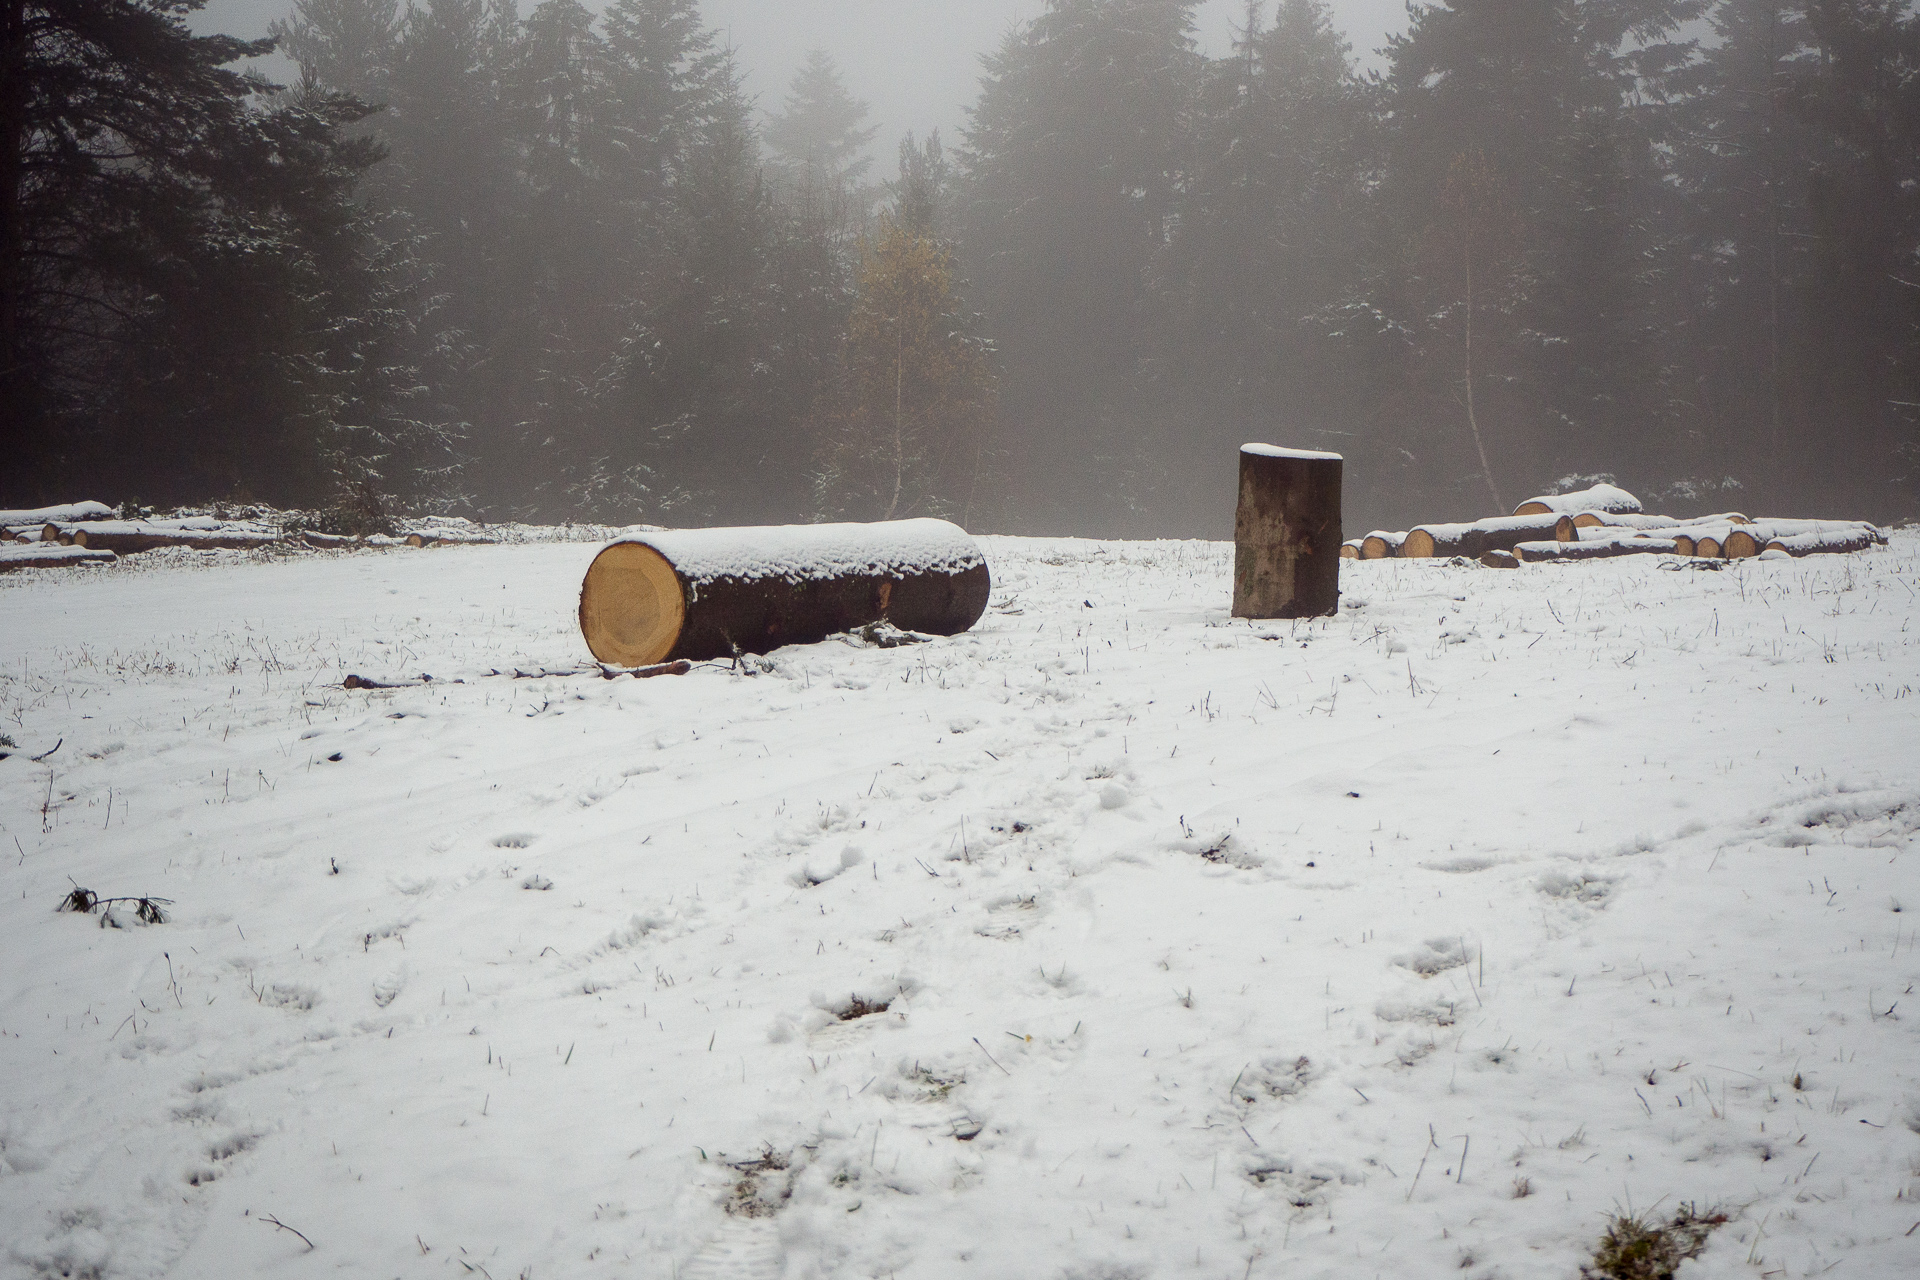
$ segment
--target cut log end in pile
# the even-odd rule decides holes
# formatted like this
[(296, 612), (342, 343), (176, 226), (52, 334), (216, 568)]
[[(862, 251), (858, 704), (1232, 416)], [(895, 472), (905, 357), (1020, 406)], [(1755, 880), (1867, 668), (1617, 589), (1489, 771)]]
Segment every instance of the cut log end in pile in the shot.
[(1490, 517), (1475, 522), (1421, 525), (1404, 532), (1377, 531), (1342, 545), (1342, 558), (1364, 560), (1468, 557), (1492, 568), (1516, 568), (1524, 564), (1583, 561), (1639, 554), (1663, 554), (1715, 560), (1852, 553), (1887, 543), (1887, 533), (1868, 522), (1749, 517), (1741, 513), (1724, 513), (1683, 519), (1644, 512), (1637, 497), (1613, 485), (1601, 485), (1579, 492), (1533, 498), (1519, 505), (1512, 517)]

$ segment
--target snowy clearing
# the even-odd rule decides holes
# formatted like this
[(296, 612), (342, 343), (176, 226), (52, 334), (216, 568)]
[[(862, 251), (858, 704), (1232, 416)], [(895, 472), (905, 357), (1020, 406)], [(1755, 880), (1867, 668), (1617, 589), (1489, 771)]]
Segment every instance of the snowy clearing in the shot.
[[(262, 561), (227, 552), (0, 579), (0, 849), (0, 1274), (9, 1277), (1102, 1277), (1576, 1277), (1613, 1211), (1715, 1208), (1732, 1216), (1682, 1276), (1910, 1276), (1920, 1270), (1920, 634), (1920, 533), (1865, 554), (1705, 567), (1656, 556), (1501, 573), (1437, 562), (1345, 562), (1343, 615), (1310, 625), (1230, 622), (1230, 546), (986, 538), (994, 602), (972, 634), (884, 651), (834, 642), (664, 680), (510, 676), (583, 661), (574, 605), (595, 545), (494, 546)], [(170, 900), (162, 925), (54, 910), (71, 890)], [(347, 673), (431, 686), (345, 692)]]

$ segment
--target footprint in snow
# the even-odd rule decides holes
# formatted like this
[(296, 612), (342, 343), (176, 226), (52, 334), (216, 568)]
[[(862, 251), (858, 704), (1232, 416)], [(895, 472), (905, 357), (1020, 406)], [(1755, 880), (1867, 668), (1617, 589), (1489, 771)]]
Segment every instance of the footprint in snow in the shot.
[(783, 1257), (777, 1228), (770, 1222), (731, 1216), (700, 1251), (678, 1272), (682, 1280), (777, 1280), (783, 1269)]
[(407, 977), (406, 965), (400, 965), (385, 976), (375, 982), (373, 986), (373, 997), (377, 1006), (384, 1009), (394, 1003), (405, 988)]

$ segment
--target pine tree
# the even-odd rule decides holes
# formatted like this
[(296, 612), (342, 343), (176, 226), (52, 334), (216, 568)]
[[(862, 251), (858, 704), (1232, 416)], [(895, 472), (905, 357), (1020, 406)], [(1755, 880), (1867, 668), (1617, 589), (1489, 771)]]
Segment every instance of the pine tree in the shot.
[(9, 0), (0, 10), (6, 44), (0, 98), (5, 137), (0, 160), (0, 398), (11, 458), (5, 484), (27, 499), (52, 496), (63, 485), (134, 486), (149, 499), (180, 501), (244, 490), (282, 501), (316, 501), (353, 474), (366, 475), (399, 447), (421, 444), (366, 363), (390, 364), (394, 304), (375, 240), (351, 194), (379, 148), (355, 130), (370, 110), (349, 96), (314, 91), (270, 101), (268, 87), (229, 68), (234, 61), (266, 52), (268, 44), (191, 35), (182, 19), (200, 6), (188, 0)]
[(830, 54), (814, 49), (794, 77), (783, 109), (769, 121), (764, 138), (793, 185), (816, 192), (835, 192), (857, 188), (871, 167), (872, 158), (864, 154), (880, 130), (864, 124), (871, 111), (867, 104), (854, 98)]
[[(1377, 170), (1371, 101), (1351, 66), (1349, 46), (1316, 0), (1283, 0), (1270, 27), (1263, 27), (1264, 5), (1249, 3), (1234, 56), (1210, 63), (1195, 120), (1191, 176), (1182, 189), (1172, 237), (1154, 270), (1157, 313), (1165, 326), (1155, 358), (1169, 419), (1160, 430), (1170, 449), (1202, 447), (1226, 458), (1244, 440), (1262, 438), (1350, 450), (1368, 415), (1366, 345), (1337, 336), (1343, 305), (1359, 286), (1371, 214), (1367, 197)], [(1191, 470), (1176, 510), (1218, 510), (1233, 475), (1225, 468), (1213, 484)], [(1218, 519), (1181, 525), (1195, 534), (1218, 533)], [(1355, 483), (1378, 468), (1355, 467)]]
[[(1392, 121), (1383, 204), (1389, 241), (1402, 247), (1402, 261), (1383, 265), (1371, 291), (1388, 327), (1406, 336), (1401, 379), (1381, 409), (1389, 437), (1427, 478), (1429, 507), (1471, 513), (1485, 508), (1490, 470), (1505, 487), (1534, 489), (1571, 470), (1597, 471), (1655, 447), (1671, 428), (1662, 353), (1649, 339), (1665, 245), (1658, 231), (1663, 179), (1657, 137), (1662, 115), (1638, 105), (1663, 93), (1663, 79), (1690, 56), (1680, 28), (1702, 8), (1698, 0), (1594, 0), (1546, 6), (1521, 0), (1451, 0), (1415, 11), (1408, 33), (1390, 42), (1383, 106)], [(1509, 250), (1499, 279), (1476, 279), (1476, 302), (1467, 306), (1462, 254), (1445, 197), (1462, 164), (1512, 195)], [(1473, 382), (1462, 384), (1468, 320), (1474, 329)], [(1462, 413), (1470, 389), (1474, 412)]]
[(391, 93), (391, 77), (404, 21), (399, 0), (299, 0), (290, 16), (275, 21), (268, 30), (277, 50), (297, 64), (306, 78), (370, 104), (385, 105)]
[(966, 136), (962, 256), (1005, 355), (1003, 412), (1021, 452), (1014, 471), (1025, 477), (1021, 503), (1041, 525), (1100, 520), (1104, 527), (1154, 527), (1141, 516), (1161, 488), (1169, 453), (1138, 430), (1147, 394), (1152, 265), (1164, 248), (1187, 173), (1190, 116), (1201, 72), (1188, 0), (1051, 0), (1048, 10), (987, 60), (987, 75)]

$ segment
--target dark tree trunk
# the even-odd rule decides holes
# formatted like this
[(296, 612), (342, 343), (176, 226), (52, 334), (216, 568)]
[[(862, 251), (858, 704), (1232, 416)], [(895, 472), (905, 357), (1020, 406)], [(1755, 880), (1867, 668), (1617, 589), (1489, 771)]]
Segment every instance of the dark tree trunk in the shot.
[(25, 0), (0, 0), (0, 447), (18, 460), (29, 420), (28, 387), (20, 341), (20, 315), (23, 286), (22, 252), (25, 234), (22, 216), (28, 53)]
[(1339, 455), (1250, 445), (1242, 449), (1240, 492), (1237, 516), (1233, 617), (1266, 619), (1332, 616), (1338, 611), (1341, 538), (1343, 461)]

